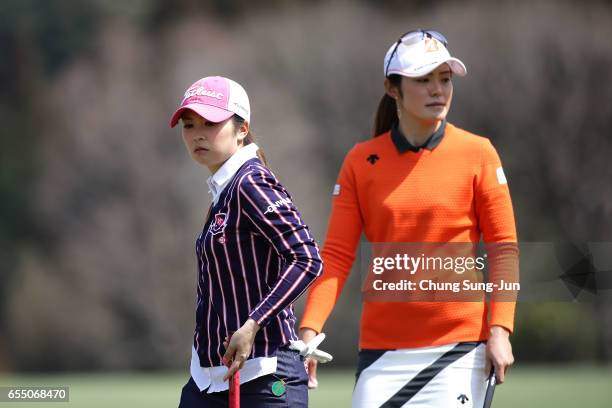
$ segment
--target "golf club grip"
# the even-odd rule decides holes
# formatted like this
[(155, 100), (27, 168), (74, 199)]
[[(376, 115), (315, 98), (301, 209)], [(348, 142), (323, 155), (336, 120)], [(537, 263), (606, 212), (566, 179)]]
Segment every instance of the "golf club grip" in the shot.
[[(238, 370), (229, 378), (229, 408), (240, 408), (240, 370)], [(228, 333), (228, 338), (227, 342), (229, 343), (234, 333), (233, 331)], [(228, 363), (228, 367), (230, 366)]]
[(229, 408), (240, 408), (240, 371), (236, 371), (230, 379), (229, 384)]
[(492, 402), (494, 394), (496, 383), (496, 375), (495, 370), (493, 367), (487, 381), (487, 386), (483, 408), (489, 408), (492, 406)]

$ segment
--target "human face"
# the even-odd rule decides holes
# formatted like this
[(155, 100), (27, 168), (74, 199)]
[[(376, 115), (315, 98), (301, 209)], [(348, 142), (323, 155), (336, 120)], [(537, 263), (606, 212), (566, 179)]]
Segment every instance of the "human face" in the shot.
[(213, 174), (241, 147), (248, 132), (248, 123), (245, 122), (240, 128), (236, 129), (232, 118), (217, 123), (209, 121), (189, 109), (181, 116), (182, 126), (182, 134), (183, 140), (192, 159), (201, 164), (207, 166)]
[(405, 119), (422, 123), (426, 123), (439, 122), (445, 118), (450, 108), (453, 93), (452, 72), (447, 64), (443, 64), (425, 76), (413, 78), (407, 77), (402, 77), (401, 88), (402, 91), (401, 96), (396, 88), (392, 87), (388, 87), (388, 93), (398, 101), (398, 113), (400, 120)]

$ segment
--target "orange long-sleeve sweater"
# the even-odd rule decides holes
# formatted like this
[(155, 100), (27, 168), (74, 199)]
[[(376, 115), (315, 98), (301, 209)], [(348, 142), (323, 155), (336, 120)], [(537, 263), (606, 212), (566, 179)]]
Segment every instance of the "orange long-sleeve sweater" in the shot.
[[(357, 145), (347, 154), (338, 177), (326, 239), (322, 252), (324, 273), (309, 290), (304, 316), (300, 326), (320, 331), (339, 297), (352, 266), (362, 230), (369, 242), (445, 242), (476, 243), (482, 237), (484, 242), (517, 242), (511, 198), (498, 154), (488, 139), (470, 133), (447, 123), (442, 140), (435, 148), (401, 152), (393, 141), (390, 132)], [(433, 302), (412, 302), (396, 303), (364, 302), (360, 327), (360, 349), (390, 349), (419, 347), (488, 339), (488, 327), (496, 324), (513, 331), (515, 303), (511, 302)]]

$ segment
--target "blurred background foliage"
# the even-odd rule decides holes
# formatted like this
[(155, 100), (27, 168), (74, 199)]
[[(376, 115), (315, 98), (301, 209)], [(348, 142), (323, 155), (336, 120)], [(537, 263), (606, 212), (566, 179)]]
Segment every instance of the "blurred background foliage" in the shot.
[[(492, 140), (501, 155), (512, 192), (521, 241), (612, 241), (611, 132), (612, 7), (605, 1), (350, 1), (142, 0), (127, 2), (115, 0), (3, 0), (0, 4), (0, 358), (0, 371), (185, 368), (189, 360), (196, 278), (193, 244), (209, 202), (205, 185), (206, 171), (189, 162), (177, 130), (168, 129), (169, 117), (187, 85), (206, 75), (221, 74), (234, 78), (247, 88), (253, 109), (253, 128), (275, 172), (291, 192), (319, 242), (323, 244), (333, 185), (343, 157), (353, 144), (369, 137), (374, 110), (382, 93), (382, 58), (389, 45), (410, 28), (433, 27), (448, 35), (451, 52), (467, 63), (469, 76), (455, 79), (455, 93), (449, 121)], [(604, 293), (593, 303), (525, 303), (518, 305), (514, 347), (517, 361), (609, 363), (612, 357), (612, 305)], [(354, 272), (327, 326), (326, 349), (335, 355), (338, 366), (355, 364), (360, 301), (358, 276)]]

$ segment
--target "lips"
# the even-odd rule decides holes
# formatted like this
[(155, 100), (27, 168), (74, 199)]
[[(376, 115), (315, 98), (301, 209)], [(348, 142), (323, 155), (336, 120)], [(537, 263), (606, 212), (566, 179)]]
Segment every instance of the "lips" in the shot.
[(204, 152), (209, 150), (203, 147), (196, 147), (194, 150), (194, 152)]
[(434, 107), (441, 106), (441, 107), (445, 106), (445, 103), (441, 102), (436, 102), (428, 104), (425, 106), (430, 107)]

